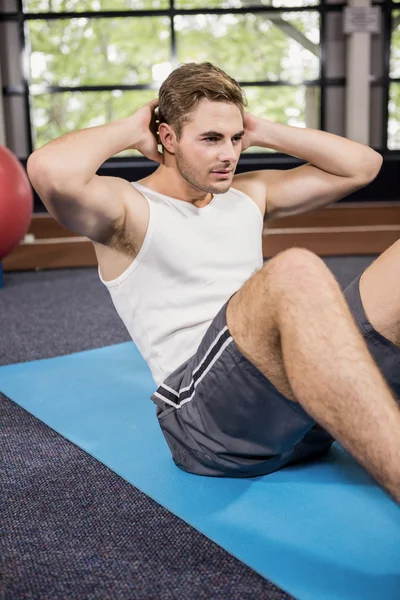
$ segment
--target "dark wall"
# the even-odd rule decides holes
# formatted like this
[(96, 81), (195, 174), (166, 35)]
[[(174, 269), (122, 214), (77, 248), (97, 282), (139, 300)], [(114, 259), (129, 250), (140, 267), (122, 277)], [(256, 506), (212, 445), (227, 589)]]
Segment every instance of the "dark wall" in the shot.
[[(400, 207), (400, 153), (391, 152), (386, 155), (380, 172), (375, 180), (366, 187), (346, 197), (343, 201), (348, 202), (373, 201), (399, 201)], [(136, 181), (149, 175), (157, 169), (157, 164), (148, 160), (134, 157), (123, 159), (110, 159), (99, 169), (98, 174), (103, 175), (120, 177), (130, 181)], [(302, 164), (304, 161), (282, 155), (262, 156), (245, 156), (240, 159), (236, 173), (264, 169), (288, 169)], [(35, 192), (35, 212), (44, 212), (47, 210)]]

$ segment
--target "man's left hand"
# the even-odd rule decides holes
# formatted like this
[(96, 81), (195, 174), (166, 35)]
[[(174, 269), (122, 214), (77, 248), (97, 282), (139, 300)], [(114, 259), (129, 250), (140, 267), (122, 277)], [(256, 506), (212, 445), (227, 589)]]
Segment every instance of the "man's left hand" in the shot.
[(244, 118), (243, 122), (244, 128), (245, 133), (242, 139), (242, 152), (251, 146), (257, 145), (257, 129), (260, 119), (259, 119), (250, 113), (244, 111)]

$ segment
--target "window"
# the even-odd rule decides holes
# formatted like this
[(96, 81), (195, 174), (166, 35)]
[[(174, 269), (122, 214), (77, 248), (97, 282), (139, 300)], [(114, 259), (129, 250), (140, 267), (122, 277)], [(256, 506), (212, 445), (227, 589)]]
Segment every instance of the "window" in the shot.
[(389, 140), (387, 142), (389, 150), (396, 150), (400, 149), (400, 10), (393, 10), (392, 15), (390, 62), (389, 73), (390, 81), (389, 86), (388, 129), (387, 135)]
[[(321, 8), (316, 0), (227, 0), (222, 3), (216, 0), (176, 0), (172, 9), (168, 0), (25, 0), (24, 9), (26, 39), (30, 49), (30, 77), (29, 86), (33, 147), (37, 148), (58, 136), (72, 130), (101, 124), (129, 115), (156, 96), (162, 82), (180, 63), (209, 61), (223, 69), (240, 83), (248, 99), (247, 110), (257, 116), (297, 126), (321, 127), (321, 55), (320, 36)], [(142, 156), (136, 150), (128, 150), (123, 155)], [(261, 148), (248, 148), (247, 153), (269, 151)]]

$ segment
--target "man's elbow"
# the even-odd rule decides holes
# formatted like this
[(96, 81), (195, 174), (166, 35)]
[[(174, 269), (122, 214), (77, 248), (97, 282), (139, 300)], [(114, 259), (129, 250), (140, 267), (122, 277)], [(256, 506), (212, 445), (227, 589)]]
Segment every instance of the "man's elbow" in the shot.
[(49, 196), (63, 188), (68, 182), (61, 180), (54, 168), (54, 166), (49, 164), (47, 160), (42, 157), (41, 154), (36, 151), (31, 154), (28, 158), (26, 166), (27, 174), (32, 186), (43, 201)]
[(375, 151), (371, 149), (371, 153), (368, 159), (364, 165), (362, 178), (363, 176), (364, 186), (370, 183), (376, 178), (380, 171), (382, 166), (383, 160), (382, 155)]
[(37, 159), (34, 151), (28, 158), (26, 165), (26, 169), (28, 176), (32, 183), (32, 179), (34, 175), (34, 173), (37, 167)]
[(42, 159), (40, 155), (35, 152), (33, 152), (28, 158), (26, 165), (26, 170), (30, 181), (35, 190), (40, 194), (40, 193), (45, 185), (49, 180), (48, 174), (46, 170)]

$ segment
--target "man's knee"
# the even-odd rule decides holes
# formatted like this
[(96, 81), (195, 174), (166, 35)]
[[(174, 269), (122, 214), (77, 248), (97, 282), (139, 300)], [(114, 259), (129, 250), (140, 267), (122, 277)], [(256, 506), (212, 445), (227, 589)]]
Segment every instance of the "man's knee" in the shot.
[[(278, 299), (282, 300), (283, 296), (291, 298), (305, 295), (319, 297), (321, 293), (326, 294), (330, 297), (336, 296), (338, 291), (340, 291), (340, 286), (333, 274), (321, 258), (312, 252), (304, 248), (290, 248), (275, 256), (270, 262), (269, 277), (270, 288), (273, 289)], [(283, 308), (282, 302), (278, 301), (278, 307)]]
[(305, 248), (294, 247), (283, 251), (275, 256), (271, 260), (268, 264), (270, 274), (274, 274), (280, 276), (284, 276), (289, 275), (288, 280), (296, 283), (300, 283), (302, 279), (307, 278), (314, 273), (320, 276), (324, 272), (330, 273), (324, 262), (314, 253)]

